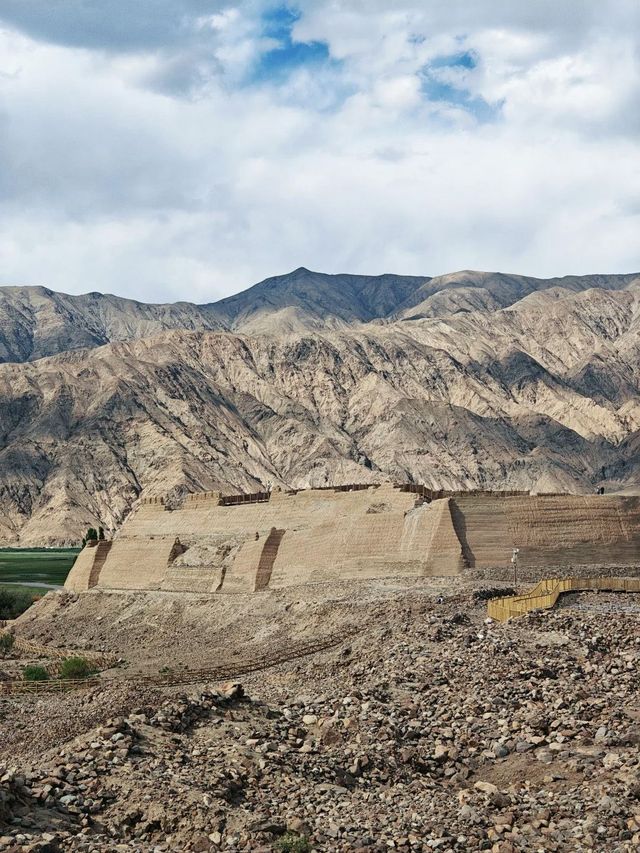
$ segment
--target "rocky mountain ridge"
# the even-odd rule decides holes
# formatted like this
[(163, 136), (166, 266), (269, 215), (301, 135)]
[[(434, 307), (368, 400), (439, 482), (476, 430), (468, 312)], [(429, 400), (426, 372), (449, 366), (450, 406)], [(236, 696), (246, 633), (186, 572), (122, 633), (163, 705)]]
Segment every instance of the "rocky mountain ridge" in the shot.
[(379, 276), (327, 275), (300, 268), (289, 274), (265, 280), (241, 293), (214, 303), (199, 305), (187, 302), (167, 304), (148, 304), (112, 295), (93, 292), (80, 295), (57, 293), (43, 287), (0, 287), (0, 362), (31, 361), (70, 350), (96, 347), (112, 342), (134, 340), (172, 329), (200, 331), (229, 330), (276, 333), (307, 328), (338, 327), (386, 316), (400, 307), (425, 280), (421, 277), (386, 275)]
[(640, 279), (638, 275), (602, 275), (545, 279), (496, 273), (463, 271), (433, 278), (423, 276), (323, 274), (300, 268), (288, 274), (267, 279), (240, 293), (217, 302), (200, 305), (184, 301), (170, 304), (147, 304), (112, 295), (93, 292), (80, 295), (57, 293), (43, 287), (0, 287), (0, 362), (31, 361), (74, 349), (92, 348), (113, 342), (139, 339), (173, 329), (200, 331), (235, 331), (240, 333), (273, 335), (331, 328), (345, 328), (353, 324), (447, 316), (458, 312), (493, 311), (508, 307), (531, 294), (558, 288), (573, 294), (594, 288), (615, 292), (626, 290)]

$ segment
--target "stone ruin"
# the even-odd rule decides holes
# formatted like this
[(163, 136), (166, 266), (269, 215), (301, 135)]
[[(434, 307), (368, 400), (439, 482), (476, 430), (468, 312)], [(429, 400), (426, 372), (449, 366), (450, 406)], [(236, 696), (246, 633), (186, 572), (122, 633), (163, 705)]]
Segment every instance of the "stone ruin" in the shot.
[(309, 583), (387, 577), (457, 576), (471, 570), (509, 567), (514, 546), (519, 548), (518, 562), (523, 567), (578, 565), (622, 565), (637, 562), (640, 543), (640, 497), (626, 496), (533, 495), (514, 492), (435, 492), (421, 486), (384, 484), (344, 486), (289, 492), (278, 491), (228, 496), (215, 492), (188, 495), (178, 509), (169, 509), (161, 498), (143, 498), (114, 539), (82, 550), (64, 586), (75, 593), (97, 589), (248, 593)]

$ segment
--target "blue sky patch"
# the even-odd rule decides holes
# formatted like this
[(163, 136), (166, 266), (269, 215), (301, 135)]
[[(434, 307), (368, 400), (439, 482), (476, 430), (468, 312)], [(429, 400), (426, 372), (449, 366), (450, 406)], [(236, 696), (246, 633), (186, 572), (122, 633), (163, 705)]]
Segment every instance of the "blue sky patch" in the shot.
[(461, 68), (471, 70), (477, 67), (478, 63), (477, 55), (472, 51), (467, 50), (459, 53), (437, 57), (429, 63), (431, 68)]
[(301, 14), (287, 5), (281, 5), (267, 11), (263, 16), (263, 36), (279, 41), (279, 45), (262, 54), (251, 76), (251, 82), (282, 82), (296, 69), (304, 66), (317, 65), (331, 62), (328, 45), (323, 42), (297, 42), (292, 39), (292, 29)]
[[(440, 102), (465, 110), (474, 116), (481, 124), (497, 119), (503, 103), (491, 104), (480, 96), (471, 94), (466, 85), (467, 71), (473, 71), (478, 65), (477, 55), (472, 51), (464, 51), (459, 53), (437, 57), (423, 67), (420, 74), (422, 95), (431, 102)], [(459, 74), (447, 73), (448, 69)]]
[(291, 41), (291, 31), (294, 25), (301, 17), (300, 13), (289, 6), (283, 5), (269, 9), (262, 15), (263, 35), (283, 41)]
[(473, 95), (467, 90), (459, 88), (425, 74), (422, 78), (421, 92), (429, 101), (445, 103), (465, 110), (473, 115), (479, 122), (484, 123), (495, 120), (498, 116), (503, 103), (492, 104), (479, 96)]

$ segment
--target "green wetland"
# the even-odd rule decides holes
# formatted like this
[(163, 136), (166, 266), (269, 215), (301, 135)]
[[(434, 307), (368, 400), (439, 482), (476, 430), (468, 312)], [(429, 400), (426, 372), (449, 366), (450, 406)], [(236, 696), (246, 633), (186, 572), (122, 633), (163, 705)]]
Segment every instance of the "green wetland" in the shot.
[(44, 594), (48, 588), (62, 587), (80, 549), (76, 548), (44, 549), (27, 549), (1, 548), (0, 553), (0, 587), (7, 587), (14, 588), (18, 585), (23, 588), (27, 588), (35, 594)]

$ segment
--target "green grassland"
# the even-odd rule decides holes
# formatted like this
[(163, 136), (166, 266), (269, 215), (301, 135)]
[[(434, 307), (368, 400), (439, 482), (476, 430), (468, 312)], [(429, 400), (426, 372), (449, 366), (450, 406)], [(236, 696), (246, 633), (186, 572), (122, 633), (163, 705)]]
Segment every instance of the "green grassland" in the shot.
[(28, 549), (0, 548), (0, 586), (19, 584), (42, 594), (47, 590), (37, 585), (41, 584), (62, 587), (80, 549), (76, 548), (46, 549)]

